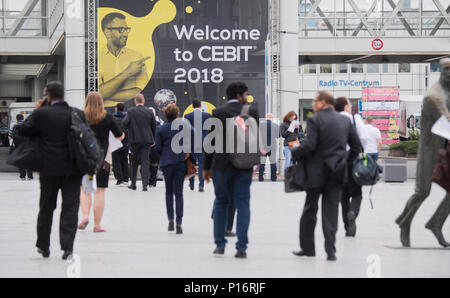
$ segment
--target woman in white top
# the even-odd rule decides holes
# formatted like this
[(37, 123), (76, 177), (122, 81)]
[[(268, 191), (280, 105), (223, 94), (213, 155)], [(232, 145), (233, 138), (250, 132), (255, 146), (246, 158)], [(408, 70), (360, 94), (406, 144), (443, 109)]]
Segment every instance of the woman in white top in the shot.
[[(362, 187), (353, 180), (352, 173), (352, 168), (353, 160), (350, 160), (348, 167), (348, 182), (344, 187), (341, 201), (342, 205), (343, 219), (347, 237), (355, 237), (356, 233), (356, 219), (359, 214), (362, 198)], [(349, 100), (345, 97), (340, 97), (336, 99), (335, 110), (344, 116), (349, 118), (355, 127), (360, 140), (363, 147), (365, 148), (368, 138), (364, 122), (360, 116), (352, 114), (352, 106)]]

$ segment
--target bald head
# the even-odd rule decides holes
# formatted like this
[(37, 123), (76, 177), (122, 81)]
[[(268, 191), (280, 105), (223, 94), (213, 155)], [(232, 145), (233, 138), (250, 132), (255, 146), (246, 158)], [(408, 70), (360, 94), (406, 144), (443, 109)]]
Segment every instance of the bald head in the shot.
[(441, 70), (440, 82), (441, 86), (448, 92), (450, 92), (450, 58), (445, 58), (440, 61), (440, 72)]
[(135, 104), (137, 105), (141, 105), (145, 104), (145, 98), (143, 94), (140, 93), (136, 95), (135, 98)]

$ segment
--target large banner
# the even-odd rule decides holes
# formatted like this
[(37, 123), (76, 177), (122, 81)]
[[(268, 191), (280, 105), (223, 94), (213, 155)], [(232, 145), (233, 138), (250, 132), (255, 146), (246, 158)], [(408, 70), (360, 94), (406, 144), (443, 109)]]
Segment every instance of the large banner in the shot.
[(111, 108), (120, 103), (125, 103), (127, 107), (133, 106), (133, 97), (141, 91), (147, 99), (146, 105), (154, 107), (162, 117), (164, 107), (171, 103), (178, 103), (182, 114), (192, 111), (191, 100), (196, 99), (203, 100), (203, 109), (210, 113), (215, 107), (224, 103), (226, 99), (226, 88), (229, 83), (239, 80), (245, 82), (249, 87), (249, 101), (254, 101), (262, 114), (265, 109), (265, 44), (268, 28), (268, 0), (205, 0), (201, 1), (183, 0), (100, 0), (98, 12), (98, 80), (99, 90), (103, 95), (106, 107)]

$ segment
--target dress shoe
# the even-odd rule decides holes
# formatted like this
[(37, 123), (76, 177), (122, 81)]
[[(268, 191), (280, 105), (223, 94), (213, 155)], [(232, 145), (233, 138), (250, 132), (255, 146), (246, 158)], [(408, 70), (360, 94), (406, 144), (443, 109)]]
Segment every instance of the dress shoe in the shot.
[(408, 227), (401, 227), (401, 230), (400, 239), (403, 247), (409, 247), (411, 246), (410, 241), (410, 228)]
[(235, 255), (235, 259), (236, 258), (244, 259), (247, 258), (247, 253), (244, 251), (242, 251), (238, 250)]
[(120, 186), (122, 183), (122, 181), (118, 180), (115, 185), (118, 186)]
[(225, 236), (226, 237), (235, 237), (236, 235), (234, 232), (230, 231), (226, 231)]
[(64, 251), (64, 253), (62, 257), (63, 260), (68, 260), (73, 254), (73, 252), (71, 251)]
[(295, 251), (291, 252), (293, 253), (293, 255), (300, 257), (313, 257), (317, 256), (313, 253), (311, 253), (309, 254), (301, 250), (299, 251)]
[(148, 190), (148, 188), (143, 188), (143, 192), (147, 192)]
[(176, 234), (183, 234), (182, 226), (180, 225), (176, 225)]
[(224, 255), (225, 251), (225, 249), (223, 248), (218, 248), (218, 247), (214, 250), (213, 254), (218, 255)]
[(135, 185), (131, 185), (127, 188), (133, 190), (137, 190), (137, 187)]
[(193, 191), (194, 191), (194, 186), (193, 185), (189, 185), (190, 190)]
[(204, 192), (204, 187), (199, 187), (199, 192)]
[(347, 215), (348, 222), (347, 233), (349, 236), (347, 237), (355, 237), (356, 233), (356, 228), (357, 230), (356, 223), (356, 216), (354, 212), (353, 211), (349, 211)]
[(327, 257), (327, 261), (337, 261), (337, 257), (334, 255), (328, 255)]
[(49, 258), (50, 254), (50, 250), (48, 249), (44, 249), (38, 248), (37, 252), (42, 255), (43, 258)]
[(175, 230), (174, 223), (173, 221), (169, 221), (168, 230), (169, 231), (174, 231)]

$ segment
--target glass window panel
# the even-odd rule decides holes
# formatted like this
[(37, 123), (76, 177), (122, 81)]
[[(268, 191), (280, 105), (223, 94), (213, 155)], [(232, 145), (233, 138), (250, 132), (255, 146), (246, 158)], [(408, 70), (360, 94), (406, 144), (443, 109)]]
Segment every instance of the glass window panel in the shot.
[(395, 65), (393, 64), (383, 64), (383, 73), (394, 73), (395, 71)]
[(330, 64), (321, 64), (320, 67), (320, 73), (332, 73), (332, 65)]
[(316, 72), (316, 64), (309, 64), (304, 66), (304, 73), (307, 74), (315, 74)]
[(348, 73), (348, 65), (346, 64), (339, 64), (337, 65), (336, 66), (336, 72), (339, 73)]
[(367, 72), (370, 73), (379, 73), (379, 64), (367, 64)]
[(400, 63), (399, 66), (399, 72), (402, 73), (407, 73), (411, 72), (411, 65), (408, 63)]
[(439, 72), (440, 70), (440, 64), (438, 63), (431, 63), (430, 66), (430, 71), (433, 72)]
[(351, 67), (351, 72), (354, 73), (363, 73), (363, 64), (352, 64)]

